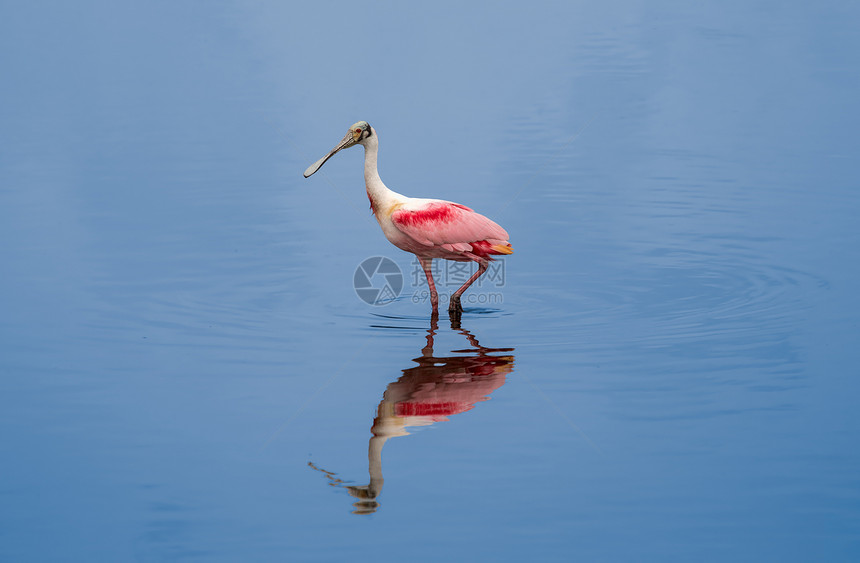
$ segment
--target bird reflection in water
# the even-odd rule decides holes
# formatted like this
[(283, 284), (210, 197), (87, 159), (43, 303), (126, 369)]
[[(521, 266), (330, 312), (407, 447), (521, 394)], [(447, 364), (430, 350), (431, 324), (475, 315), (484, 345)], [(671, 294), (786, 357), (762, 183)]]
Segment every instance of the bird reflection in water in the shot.
[(458, 319), (452, 320), (452, 329), (465, 336), (471, 348), (451, 351), (451, 356), (434, 356), (434, 338), (438, 330), (438, 322), (435, 316), (431, 319), (431, 328), (427, 331), (426, 344), (420, 357), (413, 360), (418, 365), (403, 370), (403, 375), (387, 386), (372, 426), (368, 452), (370, 483), (362, 486), (350, 485), (333, 474), (309, 462), (310, 467), (321, 472), (328, 478), (330, 485), (345, 488), (357, 501), (353, 503), (353, 514), (371, 514), (379, 508), (377, 500), (381, 493), (384, 481), (382, 471), (382, 448), (389, 438), (408, 435), (407, 427), (425, 426), (447, 420), (451, 416), (471, 410), (476, 403), (488, 400), (490, 394), (503, 385), (514, 364), (513, 348), (489, 348), (482, 346), (470, 332), (460, 327)]

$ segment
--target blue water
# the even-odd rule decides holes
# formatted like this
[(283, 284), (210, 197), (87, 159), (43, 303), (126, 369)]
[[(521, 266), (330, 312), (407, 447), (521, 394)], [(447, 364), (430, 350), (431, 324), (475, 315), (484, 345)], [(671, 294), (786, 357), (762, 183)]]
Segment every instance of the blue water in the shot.
[[(860, 417), (857, 413), (860, 318), (860, 175), (856, 167), (860, 85), (859, 7), (853, 3), (435, 3), (423, 6), (340, 2), (301, 6), (278, 2), (132, 3), (5, 3), (0, 13), (0, 561), (368, 561), (380, 559), (546, 561), (852, 561), (860, 558)], [(493, 278), (467, 292), (462, 320), (432, 319), (411, 257), (388, 244), (366, 207), (359, 148), (343, 151), (308, 181), (300, 174), (359, 120), (368, 120), (380, 134), (380, 176), (396, 192), (461, 201), (507, 228), (516, 253), (499, 263)], [(352, 288), (357, 265), (374, 256), (390, 257), (403, 273), (403, 288), (392, 304), (368, 306)], [(447, 295), (465, 272), (440, 269)]]

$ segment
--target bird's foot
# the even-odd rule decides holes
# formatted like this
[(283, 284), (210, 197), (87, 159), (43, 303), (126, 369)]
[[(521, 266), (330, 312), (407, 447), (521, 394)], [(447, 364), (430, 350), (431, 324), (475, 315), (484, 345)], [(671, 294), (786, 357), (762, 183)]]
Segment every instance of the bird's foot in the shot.
[(449, 307), (449, 313), (457, 313), (462, 314), (463, 309), (460, 301), (460, 297), (456, 295), (453, 295), (450, 300)]
[(449, 309), (449, 320), (451, 324), (452, 329), (459, 329), (462, 316), (462, 309), (457, 310)]

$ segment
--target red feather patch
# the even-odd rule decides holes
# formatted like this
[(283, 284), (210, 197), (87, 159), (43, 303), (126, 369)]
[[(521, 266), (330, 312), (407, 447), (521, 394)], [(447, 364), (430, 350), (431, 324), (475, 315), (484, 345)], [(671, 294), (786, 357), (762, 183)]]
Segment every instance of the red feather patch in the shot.
[(436, 223), (446, 223), (452, 220), (458, 215), (454, 208), (458, 208), (467, 211), (472, 211), (468, 207), (454, 203), (431, 203), (424, 209), (413, 211), (409, 211), (401, 210), (398, 221), (407, 226), (421, 226)]

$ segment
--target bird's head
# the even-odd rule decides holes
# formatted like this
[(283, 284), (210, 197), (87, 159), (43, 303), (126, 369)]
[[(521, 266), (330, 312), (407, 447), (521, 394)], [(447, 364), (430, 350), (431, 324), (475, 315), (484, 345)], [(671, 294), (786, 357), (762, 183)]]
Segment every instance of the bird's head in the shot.
[(307, 168), (303, 175), (306, 179), (319, 170), (325, 162), (338, 152), (343, 149), (351, 147), (357, 144), (365, 145), (366, 141), (376, 133), (371, 126), (365, 121), (359, 121), (351, 126), (349, 130), (342, 140), (326, 155)]

